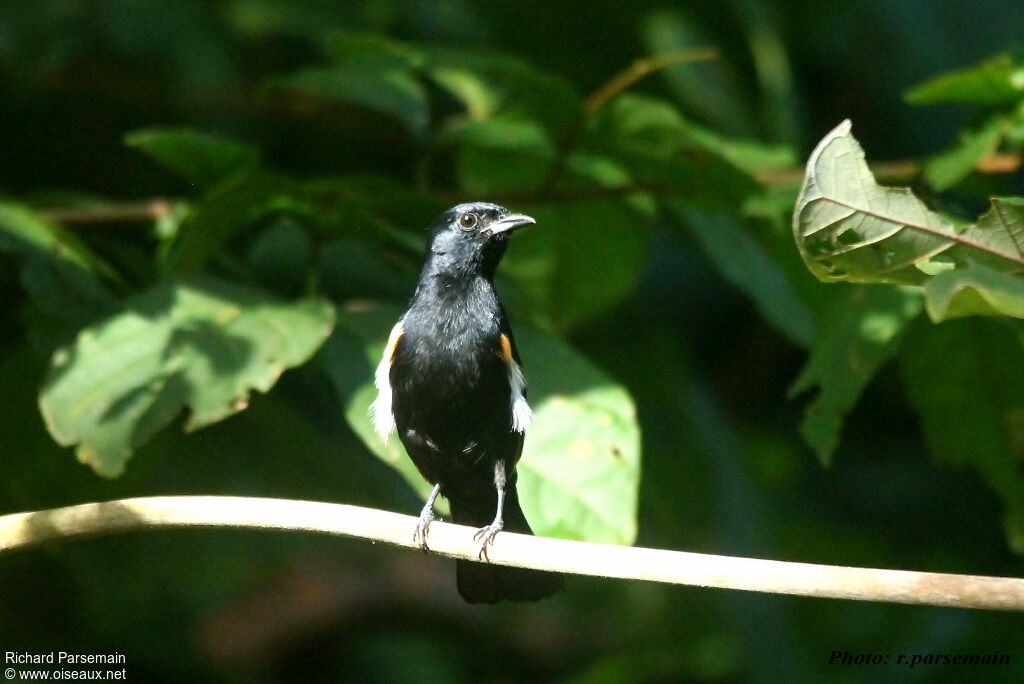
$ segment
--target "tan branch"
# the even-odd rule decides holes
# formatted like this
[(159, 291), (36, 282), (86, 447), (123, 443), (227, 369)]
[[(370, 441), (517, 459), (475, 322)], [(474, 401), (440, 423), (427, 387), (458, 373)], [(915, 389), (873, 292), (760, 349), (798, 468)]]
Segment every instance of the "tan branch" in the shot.
[[(1020, 611), (1024, 610), (1024, 579), (818, 565), (559, 540), (501, 532), (489, 554), (493, 563), (576, 574), (740, 590), (843, 599)], [(0, 516), (0, 552), (74, 537), (165, 527), (225, 527), (288, 530), (327, 533), (416, 548), (411, 536), (417, 519), (409, 516), (348, 505), (274, 499), (203, 496), (178, 496), (129, 499)], [(477, 560), (472, 529), (436, 521), (430, 528), (430, 543), (434, 553), (464, 559)]]
[(155, 221), (165, 217), (173, 211), (174, 202), (166, 199), (158, 198), (135, 202), (123, 202), (74, 207), (47, 207), (36, 209), (36, 213), (51, 221), (61, 223), (103, 223)]

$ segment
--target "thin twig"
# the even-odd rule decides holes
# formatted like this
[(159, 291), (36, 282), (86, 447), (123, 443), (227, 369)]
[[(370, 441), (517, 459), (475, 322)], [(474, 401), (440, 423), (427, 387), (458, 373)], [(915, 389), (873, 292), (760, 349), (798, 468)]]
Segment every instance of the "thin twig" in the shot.
[[(1024, 579), (831, 566), (723, 556), (550, 539), (501, 532), (488, 554), (492, 563), (575, 574), (805, 596), (969, 608), (1024, 611)], [(361, 538), (416, 549), (412, 534), (417, 521), (415, 517), (348, 505), (277, 499), (201, 496), (174, 496), (127, 499), (0, 516), (0, 552), (76, 537), (161, 527), (226, 527), (317, 532)], [(472, 528), (439, 522), (431, 524), (429, 542), (434, 553), (472, 561), (478, 560)]]
[(611, 99), (643, 78), (657, 71), (673, 66), (717, 59), (718, 53), (716, 49), (708, 47), (700, 47), (673, 51), (637, 59), (628, 67), (611, 78), (584, 101), (583, 112), (585, 117), (591, 116)]

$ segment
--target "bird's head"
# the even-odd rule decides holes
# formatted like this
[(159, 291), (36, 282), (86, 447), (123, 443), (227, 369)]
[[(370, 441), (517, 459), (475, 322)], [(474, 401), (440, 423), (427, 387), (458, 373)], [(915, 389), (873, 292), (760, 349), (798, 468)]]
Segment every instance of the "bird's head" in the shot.
[(482, 275), (488, 278), (492, 277), (506, 248), (509, 235), (517, 229), (536, 222), (531, 216), (512, 213), (502, 206), (484, 202), (474, 202), (455, 205), (440, 216), (432, 227), (427, 252), (427, 263), (430, 270), (449, 274), (455, 277), (474, 275)]

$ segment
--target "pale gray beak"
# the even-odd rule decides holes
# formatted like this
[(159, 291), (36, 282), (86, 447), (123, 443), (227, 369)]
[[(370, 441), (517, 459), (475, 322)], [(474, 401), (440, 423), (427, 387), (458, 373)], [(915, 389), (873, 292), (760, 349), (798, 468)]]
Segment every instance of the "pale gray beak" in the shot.
[(524, 226), (536, 223), (535, 219), (529, 216), (521, 214), (509, 214), (491, 223), (486, 229), (493, 235), (501, 233), (509, 232)]

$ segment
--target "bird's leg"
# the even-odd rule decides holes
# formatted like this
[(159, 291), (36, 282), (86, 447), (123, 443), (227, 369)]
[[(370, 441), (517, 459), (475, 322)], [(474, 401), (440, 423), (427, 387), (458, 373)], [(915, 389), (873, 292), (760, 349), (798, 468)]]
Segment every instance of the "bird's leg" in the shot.
[(474, 536), (474, 541), (480, 542), (478, 557), (484, 560), (489, 560), (487, 553), (487, 547), (493, 544), (494, 538), (503, 528), (503, 512), (506, 484), (505, 461), (497, 460), (494, 467), (494, 482), (497, 493), (497, 508), (495, 518), (490, 525), (479, 529)]
[(433, 515), (433, 506), (441, 490), (442, 485), (438, 482), (434, 487), (425, 504), (421, 512), (414, 532), (413, 539), (414, 543), (418, 542), (421, 550), (425, 551), (429, 550), (427, 539), (430, 523), (437, 518)]

